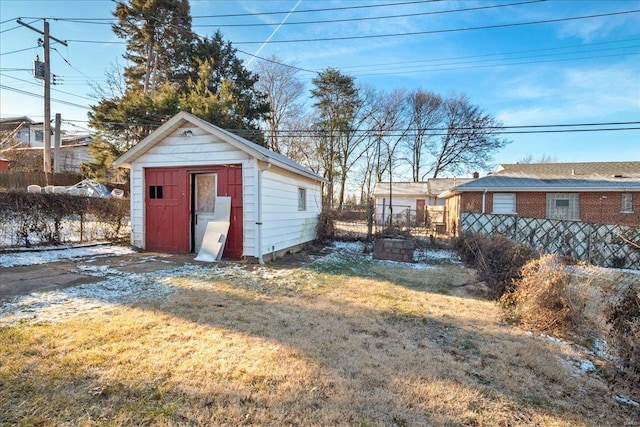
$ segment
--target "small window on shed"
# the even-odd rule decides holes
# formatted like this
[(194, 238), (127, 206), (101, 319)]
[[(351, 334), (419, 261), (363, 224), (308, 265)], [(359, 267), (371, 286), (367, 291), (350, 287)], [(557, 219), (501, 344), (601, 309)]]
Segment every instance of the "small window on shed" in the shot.
[(624, 193), (622, 194), (621, 203), (621, 213), (633, 213), (633, 194), (631, 193)]
[(163, 186), (149, 186), (149, 199), (163, 199)]
[(306, 189), (302, 188), (298, 188), (298, 210), (306, 210)]

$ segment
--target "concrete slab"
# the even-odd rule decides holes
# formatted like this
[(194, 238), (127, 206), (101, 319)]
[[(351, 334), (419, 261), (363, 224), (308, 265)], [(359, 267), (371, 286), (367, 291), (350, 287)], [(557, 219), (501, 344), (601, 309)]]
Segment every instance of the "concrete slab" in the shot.
[(104, 277), (97, 277), (79, 269), (79, 266), (105, 267), (123, 272), (138, 273), (144, 273), (180, 267), (186, 264), (199, 264), (194, 260), (195, 254), (171, 254), (148, 252), (140, 252), (132, 254), (116, 256), (92, 257), (71, 261), (61, 261), (38, 265), (7, 267), (0, 267), (0, 300), (4, 300), (21, 295), (27, 295), (31, 293), (47, 291), (85, 284), (95, 283), (104, 280)]

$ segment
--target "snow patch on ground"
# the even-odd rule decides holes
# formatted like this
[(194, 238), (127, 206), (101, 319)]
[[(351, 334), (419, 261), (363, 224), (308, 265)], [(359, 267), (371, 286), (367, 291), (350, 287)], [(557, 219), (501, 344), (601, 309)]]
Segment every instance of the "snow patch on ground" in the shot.
[(360, 254), (364, 253), (367, 246), (364, 242), (357, 241), (351, 242), (335, 241), (332, 246), (336, 249), (348, 252), (356, 253), (360, 253)]
[(169, 272), (163, 270), (162, 274), (124, 274), (114, 277), (110, 275), (109, 279), (101, 282), (76, 286), (64, 289), (38, 293), (14, 298), (0, 303), (0, 325), (7, 326), (28, 321), (35, 322), (56, 322), (97, 310), (107, 309), (119, 304), (124, 304), (159, 296), (169, 293), (172, 289), (166, 282), (170, 279), (163, 275)]
[(367, 260), (378, 264), (415, 269), (417, 270), (430, 269), (436, 264), (452, 263), (457, 264), (461, 264), (461, 260), (456, 253), (450, 250), (442, 249), (418, 249), (414, 252), (413, 259), (413, 263), (409, 263), (389, 260), (374, 260), (372, 256), (372, 250), (371, 245), (359, 241), (351, 242), (345, 242), (337, 241), (333, 243), (334, 252), (317, 261), (323, 263), (329, 263), (349, 257), (357, 256)]
[(447, 263), (462, 264), (462, 262), (458, 256), (455, 252), (451, 250), (441, 249), (417, 249), (414, 253), (413, 258), (414, 262), (419, 263), (440, 263), (438, 264)]
[(65, 246), (59, 247), (50, 247), (45, 250), (33, 251), (22, 251), (5, 254), (0, 254), (0, 267), (6, 267), (23, 266), (43, 264), (66, 260), (74, 260), (89, 257), (98, 257), (126, 255), (136, 253), (132, 248), (124, 246), (115, 246), (106, 244), (86, 247), (69, 247)]

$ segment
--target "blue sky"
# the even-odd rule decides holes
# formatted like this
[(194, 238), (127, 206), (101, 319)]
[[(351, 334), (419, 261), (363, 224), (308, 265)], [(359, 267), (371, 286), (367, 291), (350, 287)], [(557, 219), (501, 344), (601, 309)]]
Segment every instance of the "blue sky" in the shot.
[[(640, 128), (640, 0), (461, 1), (363, 0), (323, 1), (309, 0), (249, 1), (191, 0), (192, 27), (199, 35), (211, 35), (219, 28), (226, 40), (231, 41), (250, 70), (258, 60), (247, 54), (269, 57), (273, 55), (302, 69), (298, 76), (310, 86), (315, 73), (332, 66), (356, 78), (356, 82), (387, 90), (420, 88), (444, 95), (465, 93), (470, 101), (501, 120), (512, 131), (567, 129), (565, 133), (525, 133), (504, 135), (513, 142), (495, 155), (496, 163), (516, 162), (527, 156), (549, 156), (561, 162), (640, 160), (640, 130), (575, 132), (576, 127), (550, 128), (512, 128), (519, 126), (533, 126), (637, 122), (629, 125), (584, 126), (580, 129)], [(38, 121), (43, 118), (42, 83), (31, 76), (31, 63), (37, 53), (42, 59), (42, 49), (36, 45), (40, 35), (16, 23), (17, 17), (42, 30), (42, 18), (48, 18), (51, 36), (68, 41), (68, 46), (52, 44), (51, 64), (53, 73), (60, 76), (63, 84), (52, 87), (52, 114), (61, 113), (67, 131), (86, 129), (86, 108), (93, 102), (91, 84), (104, 85), (106, 71), (117, 61), (123, 64), (124, 44), (111, 32), (115, 2), (108, 0), (4, 0), (0, 1), (0, 117), (26, 115)]]

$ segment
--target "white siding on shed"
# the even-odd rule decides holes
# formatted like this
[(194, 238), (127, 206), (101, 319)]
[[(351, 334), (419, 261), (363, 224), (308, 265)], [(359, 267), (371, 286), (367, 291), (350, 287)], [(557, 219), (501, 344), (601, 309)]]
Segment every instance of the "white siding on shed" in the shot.
[[(299, 176), (276, 167), (263, 171), (262, 184), (262, 253), (265, 254), (295, 246), (313, 240), (315, 236), (315, 232), (318, 216), (321, 210), (321, 187), (319, 182)], [(304, 188), (306, 192), (306, 210), (298, 210), (298, 188)]]

